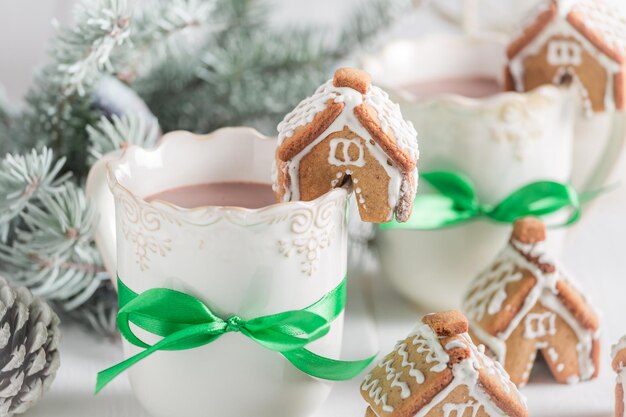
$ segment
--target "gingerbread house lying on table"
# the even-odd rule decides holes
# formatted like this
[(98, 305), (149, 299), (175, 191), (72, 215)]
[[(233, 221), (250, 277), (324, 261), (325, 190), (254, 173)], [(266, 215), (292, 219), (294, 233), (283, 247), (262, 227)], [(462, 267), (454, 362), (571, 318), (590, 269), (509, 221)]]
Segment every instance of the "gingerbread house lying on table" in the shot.
[(560, 85), (574, 83), (580, 91), (586, 111), (593, 112), (625, 108), (626, 82), (626, 20), (621, 13), (602, 0), (545, 0), (524, 26), (520, 34), (511, 43), (507, 51), (509, 60), (506, 79), (507, 90), (528, 91), (544, 84), (553, 84)]
[(615, 417), (625, 417), (626, 399), (624, 388), (624, 384), (626, 381), (626, 336), (623, 336), (616, 345), (612, 346), (611, 356), (612, 358), (612, 365), (613, 369), (617, 374), (615, 392)]
[(362, 397), (369, 403), (365, 417), (461, 417), (470, 416), (474, 417), (499, 416), (523, 417), (528, 415), (525, 401), (500, 365), (484, 355), (481, 349), (475, 346), (467, 333), (469, 323), (459, 311), (448, 311), (425, 316), (412, 334), (397, 344), (393, 352), (386, 356), (367, 376), (361, 386)]
[(349, 180), (352, 181), (361, 220), (371, 222), (386, 222), (392, 219), (395, 211), (397, 221), (405, 221), (409, 218), (417, 185), (417, 134), (411, 123), (404, 120), (398, 105), (392, 102), (384, 91), (371, 84), (370, 76), (361, 70), (343, 68), (336, 71), (334, 78), (324, 84), (310, 97), (302, 101), (278, 126), (279, 135), (274, 176), (274, 190), (279, 201), (312, 200)]
[(473, 281), (463, 303), (463, 309), (470, 322), (470, 332), (476, 343), (484, 343), (490, 354), (503, 364), (513, 382), (520, 386), (527, 382), (538, 352), (542, 354), (556, 380), (561, 383), (572, 383), (597, 377), (599, 368), (599, 324), (597, 315), (579, 290), (574, 286), (562, 269), (549, 258), (544, 247), (546, 236), (545, 226), (539, 219), (525, 218), (515, 222), (511, 239), (490, 267)]

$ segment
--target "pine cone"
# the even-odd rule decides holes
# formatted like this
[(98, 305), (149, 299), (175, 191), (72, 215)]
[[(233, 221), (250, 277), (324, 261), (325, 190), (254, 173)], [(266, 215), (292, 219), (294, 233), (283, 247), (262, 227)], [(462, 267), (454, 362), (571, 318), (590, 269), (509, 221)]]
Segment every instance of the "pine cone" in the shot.
[(45, 302), (23, 287), (13, 289), (4, 278), (0, 277), (0, 417), (10, 417), (24, 412), (37, 402), (53, 381), (60, 363), (58, 349), (60, 335), (59, 318)]

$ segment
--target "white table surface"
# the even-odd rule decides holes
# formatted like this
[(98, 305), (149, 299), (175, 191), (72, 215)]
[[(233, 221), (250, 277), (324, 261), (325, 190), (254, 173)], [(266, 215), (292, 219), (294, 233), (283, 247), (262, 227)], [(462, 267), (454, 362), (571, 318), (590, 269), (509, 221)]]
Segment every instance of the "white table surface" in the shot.
[[(622, 163), (617, 177), (624, 179), (623, 187), (602, 197), (573, 229), (565, 251), (563, 262), (602, 312), (602, 366), (600, 377), (593, 381), (572, 386), (555, 384), (545, 368), (534, 369), (529, 385), (522, 390), (528, 399), (531, 417), (610, 417), (613, 412), (614, 375), (610, 367), (609, 353), (610, 345), (626, 332), (626, 304), (623, 297), (626, 292), (626, 248), (623, 237), (626, 232), (626, 164)], [(65, 326), (61, 347), (61, 368), (51, 389), (37, 407), (27, 412), (26, 417), (148, 417), (133, 397), (127, 379), (122, 375), (97, 396), (93, 395), (96, 373), (120, 361), (122, 357), (119, 341), (104, 341), (88, 335), (78, 328)], [(348, 359), (363, 357), (377, 351), (384, 355), (390, 351), (397, 340), (404, 337), (425, 312), (407, 302), (387, 285), (384, 278), (373, 269), (369, 272), (352, 271), (350, 275), (343, 358)], [(359, 393), (360, 377), (353, 381), (336, 383), (328, 400), (313, 417), (347, 417), (364, 415), (365, 404)], [(423, 16), (416, 16), (412, 27), (422, 33), (447, 27)]]

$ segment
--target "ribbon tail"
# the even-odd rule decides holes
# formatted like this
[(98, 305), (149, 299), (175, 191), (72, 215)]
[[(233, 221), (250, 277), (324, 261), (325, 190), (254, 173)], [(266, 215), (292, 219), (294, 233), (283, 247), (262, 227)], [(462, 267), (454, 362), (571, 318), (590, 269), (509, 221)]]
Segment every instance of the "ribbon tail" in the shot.
[(157, 344), (143, 351), (120, 363), (98, 373), (96, 383), (95, 395), (97, 394), (114, 379), (134, 365), (158, 350)]
[[(170, 348), (183, 349), (195, 348), (212, 342), (223, 334), (223, 329), (214, 326), (208, 327), (205, 325), (197, 325), (179, 331), (164, 338), (157, 343), (147, 348), (143, 351), (105, 370), (98, 373), (95, 392), (96, 394), (100, 391), (114, 379), (122, 373), (137, 363), (154, 353), (160, 350), (169, 350)], [(199, 342), (197, 338), (203, 338), (205, 341)], [(190, 346), (186, 346), (190, 341), (194, 343)]]
[(357, 376), (370, 365), (377, 355), (372, 356), (361, 360), (349, 361), (336, 360), (323, 357), (303, 348), (280, 353), (297, 368), (308, 375), (318, 378), (327, 380), (340, 381), (350, 380)]

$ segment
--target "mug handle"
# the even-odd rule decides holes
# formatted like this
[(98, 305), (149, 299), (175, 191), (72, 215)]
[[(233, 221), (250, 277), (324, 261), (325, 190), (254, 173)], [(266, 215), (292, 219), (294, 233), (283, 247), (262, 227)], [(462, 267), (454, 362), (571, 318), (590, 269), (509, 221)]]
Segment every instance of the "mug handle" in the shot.
[(86, 187), (86, 193), (92, 200), (95, 205), (97, 214), (95, 233), (95, 237), (96, 245), (103, 259), (104, 265), (111, 278), (115, 287), (116, 285), (116, 237), (115, 204), (113, 194), (108, 185), (107, 170), (108, 163), (113, 160), (118, 159), (122, 151), (115, 151), (104, 156), (96, 162), (90, 170), (87, 178)]
[(607, 186), (607, 182), (611, 180), (618, 163), (620, 160), (625, 149), (626, 135), (626, 111), (615, 111), (611, 120), (611, 126), (608, 140), (601, 156), (598, 160), (590, 175), (585, 181), (582, 191), (595, 191)]

